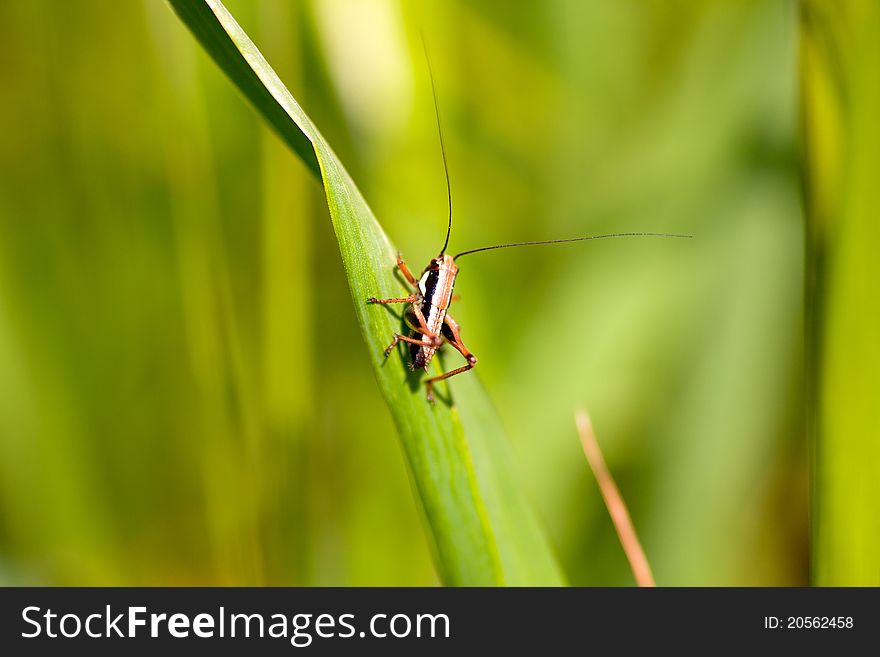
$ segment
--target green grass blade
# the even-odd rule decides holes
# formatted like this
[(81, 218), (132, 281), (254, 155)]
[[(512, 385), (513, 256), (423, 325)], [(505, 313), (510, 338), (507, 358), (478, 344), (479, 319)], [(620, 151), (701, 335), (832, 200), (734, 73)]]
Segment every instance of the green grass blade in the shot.
[[(399, 296), (403, 289), (393, 272), (396, 252), (355, 185), (320, 133), (225, 7), (217, 0), (169, 0), (170, 5), (215, 61), (285, 141), (322, 180), (359, 322), (381, 390), (396, 423), (430, 531), (442, 580), (449, 585), (559, 585), (563, 581), (545, 537), (530, 510), (511, 470), (504, 433), (478, 378), (472, 374), (456, 378), (449, 388), (439, 388), (440, 402), (429, 406), (420, 380), (409, 372), (400, 353), (386, 360), (381, 354), (393, 331), (401, 331), (400, 318), (388, 309), (365, 304), (366, 298)], [(452, 394), (455, 404), (446, 402)]]
[(806, 151), (806, 196), (809, 219), (808, 274), (812, 419), (815, 456), (813, 479), (813, 583), (825, 586), (880, 586), (880, 406), (878, 402), (878, 373), (880, 369), (880, 306), (875, 285), (880, 277), (880, 224), (877, 220), (880, 192), (877, 182), (880, 147), (880, 89), (876, 81), (880, 58), (880, 7), (875, 3), (826, 3), (816, 1), (801, 3), (801, 47), (803, 120)]
[[(228, 16), (235, 23), (223, 5), (212, 1), (185, 1), (169, 0), (170, 5), (218, 65), (259, 111), (265, 120), (302, 160), (316, 176), (321, 177), (316, 152), (311, 143), (310, 131), (304, 126), (310, 122), (282, 84), (278, 81), (285, 94), (274, 95), (264, 76), (268, 73), (276, 80), (278, 79), (253, 44), (236, 24), (245, 41), (236, 42), (219, 27), (218, 18), (215, 14)], [(265, 68), (253, 67), (249, 64), (260, 61)]]

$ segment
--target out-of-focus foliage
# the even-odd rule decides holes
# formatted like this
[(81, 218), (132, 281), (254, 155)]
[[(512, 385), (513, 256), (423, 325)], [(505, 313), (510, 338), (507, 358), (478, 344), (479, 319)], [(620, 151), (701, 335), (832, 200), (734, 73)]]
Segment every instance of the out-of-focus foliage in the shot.
[[(437, 3), (385, 0), (231, 1), (226, 3), (324, 133), (406, 259), (418, 268), (443, 242), (445, 192), (418, 29), (424, 29), (437, 78), (456, 207), (452, 251), (501, 242), (641, 229), (693, 233), (691, 242), (621, 240), (486, 253), (463, 259), (455, 311), (482, 378), (512, 439), (519, 472), (572, 584), (631, 584), (631, 575), (579, 448), (571, 411), (587, 407), (660, 584), (804, 584), (807, 570), (807, 473), (801, 413), (803, 228), (796, 176), (796, 10), (789, 2), (494, 1)], [(304, 167), (261, 122), (163, 3), (42, 2), (1, 4), (4, 137), (0, 194), (0, 575), (4, 582), (84, 584), (429, 584), (437, 581), (393, 426), (378, 391), (357, 326), (321, 189)]]
[(827, 3), (810, 1), (802, 4), (802, 63), (807, 195), (809, 215), (809, 307), (812, 432), (815, 443), (813, 490), (814, 528), (813, 572), (816, 584), (837, 586), (880, 585), (880, 356), (880, 308), (878, 286), (880, 279), (880, 237), (878, 173), (880, 169), (880, 85), (877, 80), (880, 59), (880, 7), (876, 2)]

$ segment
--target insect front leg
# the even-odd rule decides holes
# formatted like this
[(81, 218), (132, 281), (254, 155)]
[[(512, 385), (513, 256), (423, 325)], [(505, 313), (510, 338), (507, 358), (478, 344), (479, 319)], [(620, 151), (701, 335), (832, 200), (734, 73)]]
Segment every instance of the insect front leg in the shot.
[[(391, 298), (381, 299), (374, 297), (367, 298), (367, 303), (374, 304), (409, 303), (415, 302), (417, 294), (412, 294), (408, 296), (400, 298)], [(407, 281), (412, 287), (417, 289), (417, 280), (413, 275), (399, 254), (398, 254), (396, 265)]]
[(474, 368), (477, 362), (477, 358), (463, 343), (460, 336), (460, 325), (447, 313), (442, 329), (442, 333), (447, 342), (463, 355), (467, 361), (466, 365), (426, 380), (427, 396), (428, 401), (433, 402), (433, 385), (437, 382), (467, 371)]
[(374, 304), (408, 303), (414, 302), (417, 298), (417, 294), (413, 294), (402, 298), (392, 298), (380, 299), (373, 297), (367, 298), (367, 303)]
[(408, 267), (402, 259), (402, 257), (398, 254), (396, 263), (397, 267), (412, 287), (417, 288), (418, 283), (416, 278), (411, 272)]

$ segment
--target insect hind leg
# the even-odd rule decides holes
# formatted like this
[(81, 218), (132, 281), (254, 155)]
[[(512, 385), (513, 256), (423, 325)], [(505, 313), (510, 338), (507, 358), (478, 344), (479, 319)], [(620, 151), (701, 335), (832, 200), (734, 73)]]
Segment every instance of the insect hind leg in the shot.
[(464, 344), (460, 336), (460, 326), (451, 316), (447, 314), (442, 329), (442, 334), (446, 341), (458, 351), (460, 352), (467, 361), (465, 365), (437, 376), (429, 378), (425, 381), (428, 402), (434, 402), (433, 388), (434, 384), (440, 381), (445, 380), (474, 368), (477, 362), (477, 358)]

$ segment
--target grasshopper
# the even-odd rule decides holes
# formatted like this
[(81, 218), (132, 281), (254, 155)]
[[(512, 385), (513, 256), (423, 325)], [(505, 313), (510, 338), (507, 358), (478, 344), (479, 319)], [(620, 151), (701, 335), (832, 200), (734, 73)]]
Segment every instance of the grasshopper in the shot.
[(392, 334), (392, 341), (383, 352), (387, 358), (401, 341), (409, 345), (411, 370), (422, 369), (426, 371), (437, 350), (446, 342), (455, 348), (467, 361), (463, 366), (425, 380), (427, 400), (434, 403), (433, 387), (435, 383), (473, 369), (478, 359), (462, 342), (460, 325), (448, 312), (450, 305), (457, 298), (453, 291), (459, 269), (455, 261), (462, 256), (495, 249), (552, 244), (621, 237), (637, 237), (642, 236), (659, 237), (690, 238), (690, 235), (642, 232), (618, 233), (549, 240), (494, 245), (463, 251), (453, 256), (446, 253), (450, 238), (452, 223), (452, 196), (445, 148), (432, 69), (425, 50), (447, 190), (448, 218), (445, 242), (438, 256), (431, 260), (417, 280), (399, 254), (395, 265), (413, 290), (407, 297), (382, 298), (370, 297), (366, 302), (370, 304), (409, 304), (404, 313), (404, 320), (410, 330), (410, 335)]

